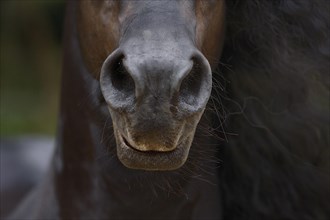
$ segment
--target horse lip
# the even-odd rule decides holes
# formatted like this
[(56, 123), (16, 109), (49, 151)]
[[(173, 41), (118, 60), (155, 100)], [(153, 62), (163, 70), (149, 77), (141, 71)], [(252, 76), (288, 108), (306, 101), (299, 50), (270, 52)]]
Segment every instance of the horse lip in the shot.
[(181, 141), (179, 143), (174, 150), (166, 152), (156, 151), (141, 151), (137, 150), (131, 146), (126, 144), (124, 140), (124, 135), (117, 130), (116, 129), (115, 134), (117, 141), (117, 155), (120, 161), (128, 168), (134, 169), (138, 169), (152, 171), (157, 171), (174, 170), (180, 168), (184, 164), (187, 159), (190, 147), (189, 137), (185, 138)]
[(153, 150), (143, 151), (138, 149), (132, 145), (124, 135), (119, 132), (119, 136), (121, 137), (119, 137), (121, 144), (122, 144), (127, 147), (135, 151), (146, 154), (152, 155), (167, 154), (172, 152), (176, 150), (178, 146), (180, 146), (182, 142), (179, 143), (173, 150), (167, 151), (161, 151)]

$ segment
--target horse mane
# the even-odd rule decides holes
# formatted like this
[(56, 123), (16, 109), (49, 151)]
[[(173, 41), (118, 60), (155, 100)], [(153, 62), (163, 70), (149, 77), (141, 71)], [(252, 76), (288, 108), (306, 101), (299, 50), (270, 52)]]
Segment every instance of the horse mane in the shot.
[[(225, 219), (328, 219), (330, 203), (330, 168), (329, 121), (330, 26), (330, 4), (325, 0), (231, 0), (227, 2), (227, 37), (218, 69), (214, 74), (214, 89), (211, 99), (216, 100), (216, 107), (221, 114), (221, 120), (226, 129), (219, 131), (227, 140), (221, 151), (223, 163), (221, 170)], [(220, 91), (220, 83), (224, 90)]]

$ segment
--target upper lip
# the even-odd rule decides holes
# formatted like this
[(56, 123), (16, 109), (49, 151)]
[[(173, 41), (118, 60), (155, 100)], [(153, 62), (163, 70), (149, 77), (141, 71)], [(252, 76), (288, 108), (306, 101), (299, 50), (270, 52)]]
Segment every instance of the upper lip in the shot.
[(178, 144), (176, 148), (170, 151), (156, 151), (152, 150), (146, 151), (142, 151), (134, 147), (128, 140), (124, 135), (119, 132), (120, 138), (122, 142), (122, 144), (126, 145), (128, 147), (133, 150), (141, 153), (150, 154), (163, 154), (170, 153), (176, 150), (181, 143)]

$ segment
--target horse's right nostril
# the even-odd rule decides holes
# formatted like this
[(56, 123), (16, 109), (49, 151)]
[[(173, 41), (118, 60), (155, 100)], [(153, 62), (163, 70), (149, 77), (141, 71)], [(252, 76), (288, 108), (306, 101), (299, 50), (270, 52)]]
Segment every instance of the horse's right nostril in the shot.
[(125, 66), (124, 62), (125, 56), (121, 51), (117, 50), (110, 55), (105, 61), (102, 67), (100, 81), (101, 89), (104, 97), (107, 102), (111, 107), (116, 108), (124, 108), (132, 104), (135, 98), (135, 84), (134, 80), (131, 75), (131, 74)]
[(113, 88), (114, 89), (120, 91), (118, 92), (127, 93), (128, 96), (129, 95), (134, 94), (134, 86), (135, 88), (134, 81), (130, 74), (124, 65), (123, 62), (124, 57), (120, 57), (119, 59), (114, 61), (114, 62), (111, 67), (110, 65), (109, 72), (111, 81)]

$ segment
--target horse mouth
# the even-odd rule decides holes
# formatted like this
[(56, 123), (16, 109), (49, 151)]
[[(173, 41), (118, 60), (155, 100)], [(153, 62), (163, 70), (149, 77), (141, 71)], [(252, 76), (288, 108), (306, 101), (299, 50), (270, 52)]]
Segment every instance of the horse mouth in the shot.
[(177, 145), (176, 148), (170, 151), (163, 152), (159, 151), (141, 151), (133, 147), (125, 137), (117, 130), (115, 133), (117, 144), (117, 155), (122, 164), (127, 167), (132, 169), (136, 169), (154, 171), (159, 171), (174, 170), (180, 168), (185, 162), (187, 158), (189, 151), (191, 142), (189, 137), (186, 138)]
[(125, 145), (133, 150), (143, 153), (153, 155), (168, 153), (172, 152), (173, 151), (175, 150), (172, 150), (168, 152), (163, 152), (151, 150), (147, 151), (144, 151), (134, 148), (123, 135), (121, 135), (122, 141), (123, 139), (123, 144), (125, 144)]

